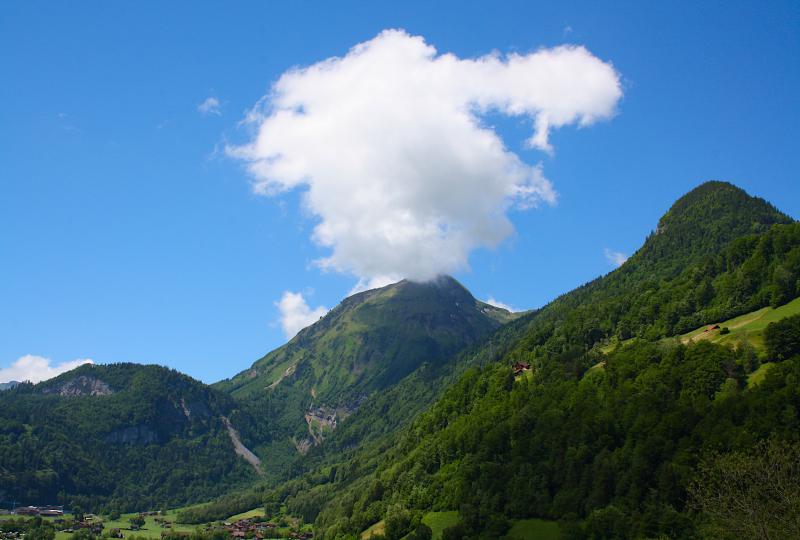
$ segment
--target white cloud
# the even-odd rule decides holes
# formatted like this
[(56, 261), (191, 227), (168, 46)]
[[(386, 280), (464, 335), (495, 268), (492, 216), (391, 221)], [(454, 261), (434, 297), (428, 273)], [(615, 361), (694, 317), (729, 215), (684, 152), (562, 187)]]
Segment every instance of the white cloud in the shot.
[(503, 309), (507, 310), (511, 313), (521, 311), (507, 304), (496, 299), (491, 295), (485, 302), (490, 305)]
[(346, 296), (350, 296), (357, 293), (386, 286), (399, 281), (399, 279), (391, 276), (378, 276), (371, 278), (359, 278), (357, 282)]
[(627, 262), (628, 256), (623, 253), (612, 250), (608, 248), (604, 248), (604, 255), (608, 262), (614, 266), (618, 267)]
[(198, 105), (197, 109), (201, 114), (208, 115), (214, 115), (221, 116), (221, 103), (217, 98), (212, 96), (207, 98), (201, 103)]
[(40, 356), (30, 355), (26, 355), (13, 362), (10, 367), (0, 368), (0, 382), (19, 381), (29, 381), (35, 383), (52, 378), (65, 372), (87, 363), (95, 363), (89, 359), (78, 359), (61, 363), (56, 365), (51, 365), (51, 360)]
[(289, 291), (285, 291), (280, 300), (274, 303), (279, 308), (280, 316), (280, 323), (285, 336), (288, 340), (296, 335), (299, 331), (317, 321), (329, 311), (326, 307), (319, 306), (312, 310), (307, 303), (302, 293), (296, 293)]
[(353, 274), (365, 283), (392, 281), (405, 277), (422, 281), (467, 267), (470, 251), (480, 247), (494, 247), (514, 232), (506, 213), (512, 208), (525, 209), (556, 201), (556, 192), (538, 164), (526, 164), (481, 117), (489, 112), (525, 118), (532, 126), (528, 146), (550, 152), (550, 130), (570, 124), (585, 126), (613, 116), (622, 93), (618, 75), (611, 65), (596, 58), (583, 47), (564, 46), (523, 55), (491, 55), (465, 60), (450, 54), (440, 54), (422, 38), (391, 29), (337, 57), (285, 72), (244, 121), (255, 133), (248, 144), (227, 148), (228, 153), (247, 162), (255, 192), (269, 196), (296, 188), (305, 188), (304, 205), (318, 220), (312, 240), (332, 252), (317, 263), (323, 268)]

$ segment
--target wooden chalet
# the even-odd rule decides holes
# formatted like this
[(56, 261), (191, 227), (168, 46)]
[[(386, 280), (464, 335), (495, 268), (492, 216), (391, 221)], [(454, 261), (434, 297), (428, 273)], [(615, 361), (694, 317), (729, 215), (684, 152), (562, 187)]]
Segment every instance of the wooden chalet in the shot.
[(530, 363), (520, 362), (516, 362), (513, 367), (514, 376), (518, 376), (523, 374), (525, 372), (530, 370)]

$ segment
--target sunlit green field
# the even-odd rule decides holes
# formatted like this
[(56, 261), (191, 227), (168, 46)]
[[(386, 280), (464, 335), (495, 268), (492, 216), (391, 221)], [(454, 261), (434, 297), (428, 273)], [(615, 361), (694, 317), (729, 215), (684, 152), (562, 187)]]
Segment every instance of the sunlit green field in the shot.
[(145, 517), (145, 525), (139, 530), (131, 530), (129, 518), (139, 515), (134, 513), (121, 515), (120, 519), (114, 521), (107, 519), (102, 519), (106, 531), (115, 528), (119, 528), (124, 538), (128, 538), (132, 536), (151, 538), (160, 538), (162, 531), (171, 530), (181, 532), (193, 532), (198, 527), (195, 525), (182, 525), (175, 522), (177, 510), (172, 510), (159, 517), (171, 523), (171, 528), (165, 528), (160, 524), (155, 521), (155, 516), (149, 516)]
[(266, 514), (263, 508), (257, 508), (252, 510), (245, 512), (229, 517), (226, 521), (233, 522), (240, 520), (245, 519), (256, 517), (262, 517)]
[[(717, 330), (709, 330), (714, 324), (706, 325), (679, 337), (682, 342), (706, 340), (716, 343), (728, 343), (735, 344), (746, 338), (749, 343), (759, 350), (764, 350), (764, 331), (769, 323), (778, 321), (784, 318), (800, 313), (800, 297), (778, 308), (767, 307), (716, 324), (721, 328)], [(726, 327), (730, 330), (730, 334), (722, 334), (721, 329)]]
[[(745, 340), (758, 351), (764, 351), (764, 331), (769, 324), (800, 313), (800, 297), (778, 308), (767, 307), (724, 321), (705, 325), (685, 334), (677, 336), (681, 343), (686, 343), (706, 340), (716, 343), (736, 345)], [(605, 354), (609, 354), (619, 346), (624, 346), (640, 338), (632, 338), (624, 341), (613, 340), (599, 349)], [(721, 333), (722, 328), (728, 328), (730, 333), (725, 334)], [(602, 362), (591, 369), (602, 369)], [(711, 329), (718, 325), (720, 329)], [(676, 338), (664, 338), (667, 340)]]

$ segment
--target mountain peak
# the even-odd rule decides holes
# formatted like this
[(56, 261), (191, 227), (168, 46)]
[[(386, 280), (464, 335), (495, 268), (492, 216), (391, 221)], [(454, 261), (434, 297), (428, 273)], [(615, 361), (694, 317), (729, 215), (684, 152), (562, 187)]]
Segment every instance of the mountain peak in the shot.
[[(752, 196), (742, 189), (728, 182), (711, 180), (701, 184), (684, 195), (677, 200), (659, 222), (659, 228), (666, 227), (681, 221), (691, 221), (691, 225), (701, 227), (710, 221), (732, 218), (741, 223), (746, 219), (752, 224), (759, 224), (769, 226), (776, 223), (783, 223), (792, 222), (791, 218), (778, 210), (770, 203), (761, 198)], [(745, 214), (738, 212), (746, 208)]]
[(443, 368), (454, 359), (456, 352), (479, 341), (513, 316), (506, 311), (488, 306), (476, 300), (466, 288), (449, 275), (424, 282), (407, 280), (352, 295), (344, 300), (324, 317), (299, 333), (288, 343), (254, 363), (251, 368), (228, 380), (218, 383), (217, 388), (230, 392), (235, 397), (268, 409), (282, 431), (275, 443), (279, 448), (291, 439), (300, 453), (321, 441), (325, 432), (333, 430), (339, 420), (354, 412), (367, 397), (392, 387), (425, 364)]
[(709, 181), (701, 184), (678, 199), (659, 221), (656, 229), (632, 260), (641, 262), (670, 260), (679, 267), (694, 259), (716, 252), (732, 240), (746, 235), (763, 233), (773, 225), (794, 222), (792, 218), (776, 209), (773, 205), (761, 198), (752, 196), (740, 188), (730, 183), (721, 181)]

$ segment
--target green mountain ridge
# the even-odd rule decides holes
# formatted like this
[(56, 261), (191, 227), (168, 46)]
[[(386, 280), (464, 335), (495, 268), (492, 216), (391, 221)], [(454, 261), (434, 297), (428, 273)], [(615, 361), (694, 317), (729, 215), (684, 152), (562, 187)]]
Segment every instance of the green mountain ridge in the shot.
[(395, 386), (423, 365), (447, 363), (461, 349), (475, 343), (516, 315), (476, 300), (460, 283), (447, 275), (426, 283), (405, 280), (388, 286), (359, 293), (347, 298), (319, 321), (302, 330), (288, 343), (255, 362), (251, 368), (215, 386), (269, 419), (272, 431), (271, 444), (258, 450), (272, 462), (288, 463), (298, 452), (302, 454), (323, 442), (344, 421), (372, 396)]
[(230, 397), (173, 370), (153, 365), (112, 364), (108, 365), (85, 365), (39, 384), (23, 383), (0, 394), (0, 492), (19, 501), (42, 504), (59, 501), (90, 508), (109, 506), (127, 510), (205, 500), (237, 486), (250, 483), (256, 476), (252, 466), (238, 456), (224, 419), (228, 418), (237, 428), (252, 431), (256, 424)]

